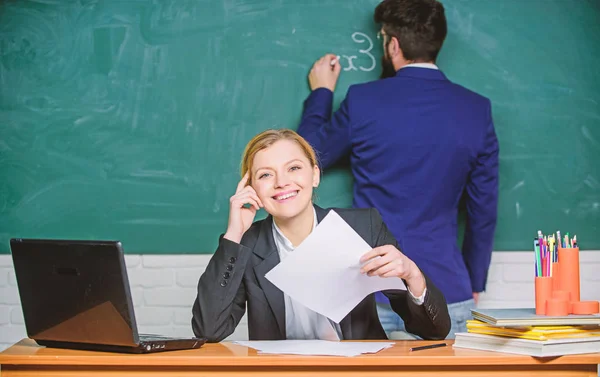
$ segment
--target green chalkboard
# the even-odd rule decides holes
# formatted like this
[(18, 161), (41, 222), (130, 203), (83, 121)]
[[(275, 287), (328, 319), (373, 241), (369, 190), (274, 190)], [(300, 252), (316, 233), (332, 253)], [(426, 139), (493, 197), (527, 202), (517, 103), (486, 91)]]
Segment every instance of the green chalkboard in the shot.
[[(336, 95), (338, 104), (351, 84), (378, 78), (381, 52), (371, 14), (378, 1), (352, 0), (291, 1), (261, 0), (68, 1), (64, 0), (23, 1), (0, 1), (0, 253), (9, 253), (9, 237), (40, 237), (121, 240), (128, 253), (211, 253), (226, 225), (229, 199), (238, 181), (239, 158), (246, 142), (257, 132), (270, 127), (297, 127), (308, 86), (306, 76), (314, 60), (329, 51), (341, 55), (343, 71)], [(445, 0), (450, 32), (438, 62), (449, 78), (491, 98), (501, 150), (500, 205), (495, 250), (529, 250), (536, 230), (577, 233), (582, 248), (599, 248), (600, 200), (600, 70), (596, 69), (600, 56), (600, 4), (594, 0)], [(326, 172), (317, 200), (323, 206), (350, 206), (352, 181), (346, 167)]]

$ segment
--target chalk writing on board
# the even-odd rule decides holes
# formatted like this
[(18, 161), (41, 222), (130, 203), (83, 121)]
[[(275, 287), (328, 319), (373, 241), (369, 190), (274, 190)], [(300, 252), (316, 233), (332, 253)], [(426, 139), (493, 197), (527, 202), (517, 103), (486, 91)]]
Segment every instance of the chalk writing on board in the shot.
[(351, 36), (354, 42), (360, 44), (362, 47), (366, 42), (367, 47), (363, 49), (359, 49), (359, 53), (367, 56), (370, 60), (370, 65), (366, 66), (359, 65), (357, 68), (354, 64), (354, 60), (359, 56), (355, 55), (341, 55), (346, 61), (345, 67), (343, 67), (344, 71), (349, 71), (353, 70), (356, 71), (359, 69), (366, 72), (372, 71), (376, 66), (376, 60), (371, 51), (373, 48), (373, 43), (370, 37), (365, 34), (361, 32), (354, 32)]

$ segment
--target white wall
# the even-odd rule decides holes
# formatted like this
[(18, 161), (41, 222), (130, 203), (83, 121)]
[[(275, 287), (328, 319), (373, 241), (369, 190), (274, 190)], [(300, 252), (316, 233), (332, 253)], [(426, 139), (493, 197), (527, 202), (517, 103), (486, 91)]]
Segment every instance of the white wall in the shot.
[[(126, 259), (138, 325), (140, 332), (182, 336), (191, 336), (191, 306), (195, 297), (197, 281), (209, 261), (210, 255), (127, 255)], [(532, 252), (494, 252), (492, 259), (487, 290), (481, 297), (480, 307), (508, 308), (513, 307), (533, 307), (534, 298)], [(0, 351), (26, 336), (14, 272), (10, 255), (0, 255)], [(600, 300), (600, 251), (582, 251), (580, 256), (581, 268), (581, 300)], [(247, 335), (245, 318), (230, 339), (245, 339)]]

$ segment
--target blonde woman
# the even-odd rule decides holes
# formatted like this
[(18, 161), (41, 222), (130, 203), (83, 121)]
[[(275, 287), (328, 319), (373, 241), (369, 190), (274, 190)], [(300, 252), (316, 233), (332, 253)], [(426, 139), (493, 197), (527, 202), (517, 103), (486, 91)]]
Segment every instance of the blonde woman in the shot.
[[(198, 294), (193, 307), (192, 327), (196, 336), (207, 338), (211, 342), (218, 342), (232, 334), (247, 308), (249, 340), (315, 339), (334, 340), (388, 339), (378, 319), (374, 295), (369, 295), (338, 324), (300, 304), (286, 295), (266, 279), (265, 275), (308, 236), (329, 211), (313, 204), (313, 190), (319, 185), (320, 172), (314, 151), (306, 141), (291, 129), (266, 130), (254, 137), (247, 145), (242, 158), (241, 170), (242, 178), (230, 200), (230, 211), (227, 229), (198, 284)], [(401, 252), (397, 242), (390, 233), (376, 209), (334, 209), (373, 249), (360, 258), (361, 272), (369, 275), (404, 280), (409, 291), (385, 291), (394, 309), (404, 320), (408, 331), (424, 339), (444, 339), (450, 330), (450, 321), (444, 296), (412, 261)], [(254, 222), (255, 214), (262, 207), (269, 215), (266, 219)]]

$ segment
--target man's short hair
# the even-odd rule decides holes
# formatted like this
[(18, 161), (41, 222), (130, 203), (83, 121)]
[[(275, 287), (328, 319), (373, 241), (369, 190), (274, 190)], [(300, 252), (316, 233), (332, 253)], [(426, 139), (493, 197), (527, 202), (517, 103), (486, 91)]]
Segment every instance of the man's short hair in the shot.
[(404, 57), (407, 61), (424, 62), (435, 61), (447, 34), (447, 26), (443, 4), (435, 0), (383, 0), (375, 9), (374, 19), (376, 23), (381, 24), (385, 33), (391, 37), (396, 37), (398, 41)]

